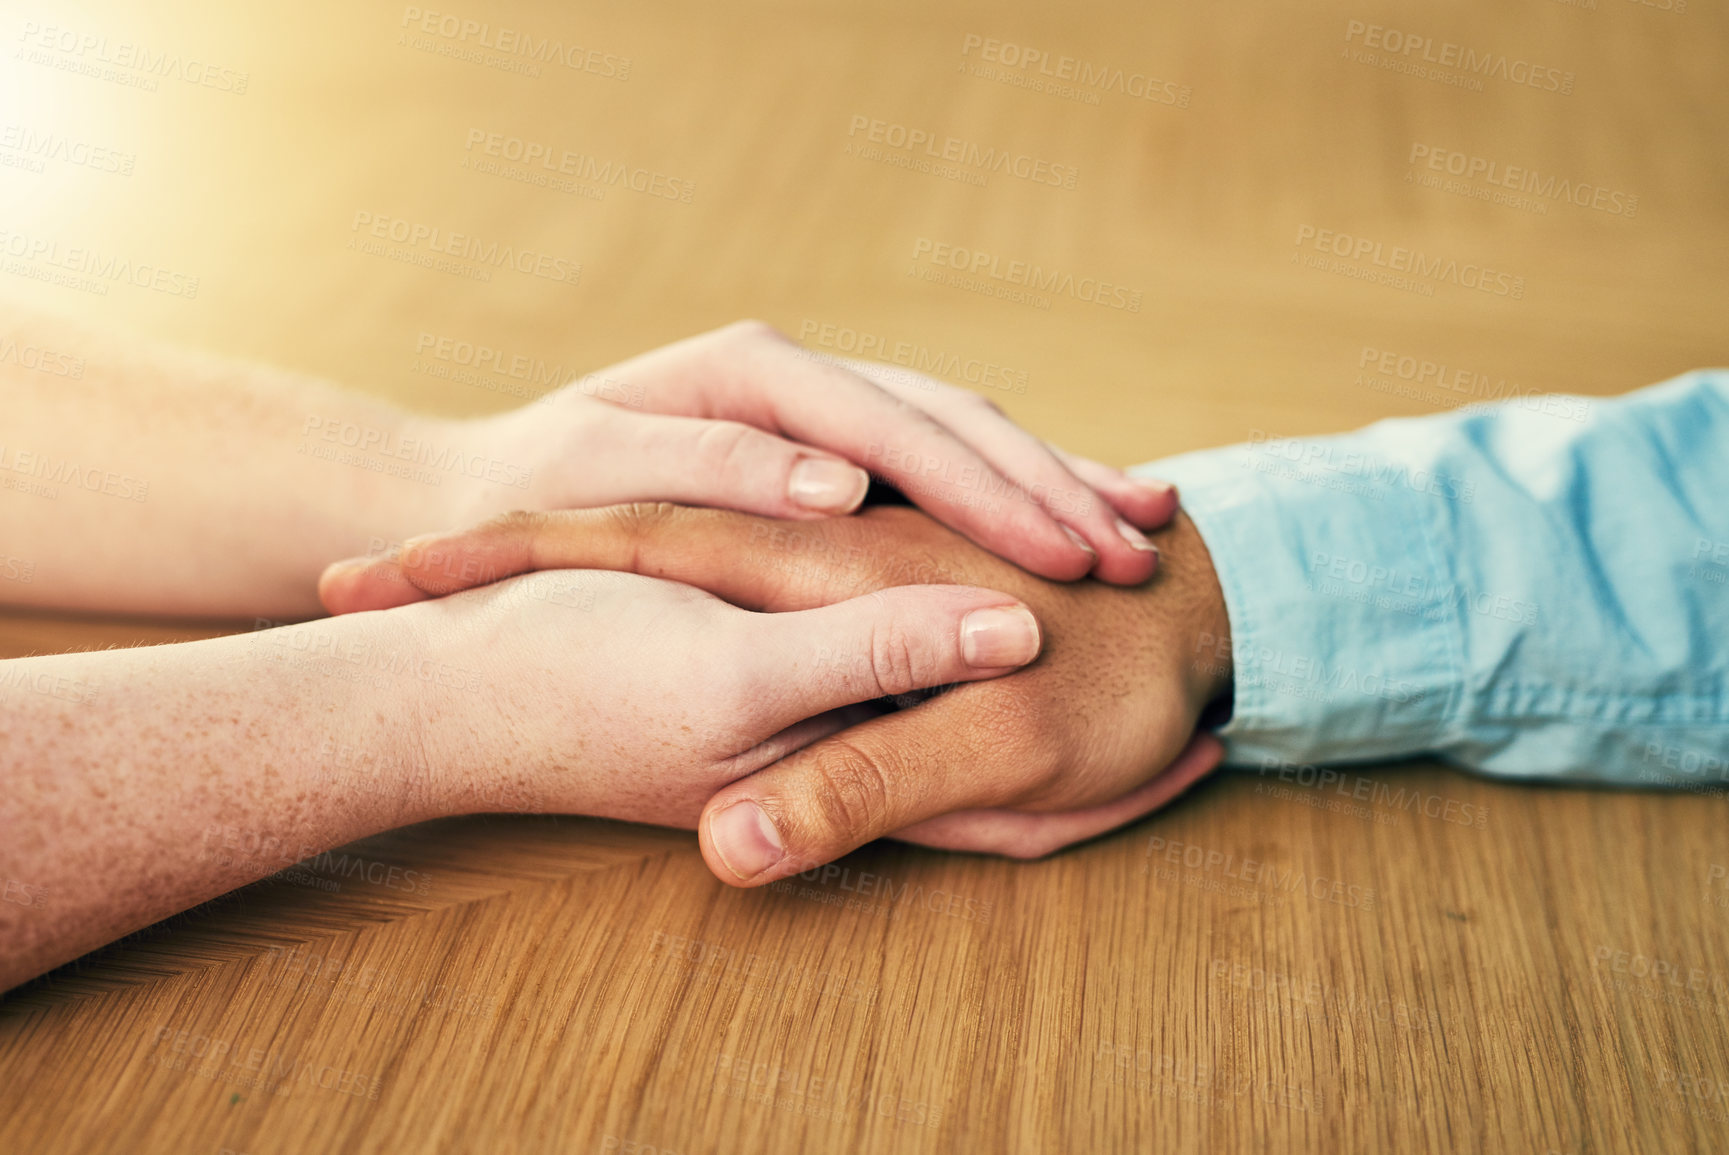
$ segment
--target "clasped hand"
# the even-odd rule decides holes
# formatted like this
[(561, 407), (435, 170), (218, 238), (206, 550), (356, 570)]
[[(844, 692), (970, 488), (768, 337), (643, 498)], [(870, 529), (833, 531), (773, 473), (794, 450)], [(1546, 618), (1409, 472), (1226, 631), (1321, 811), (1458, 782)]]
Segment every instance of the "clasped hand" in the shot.
[[(392, 609), (419, 615), (460, 652), (489, 654), (497, 690), (478, 720), (456, 713), (427, 720), (430, 755), (485, 794), (505, 774), (512, 809), (574, 811), (698, 828), (704, 855), (717, 876), (736, 885), (760, 885), (815, 866), (885, 834), (932, 846), (1034, 857), (1097, 835), (1162, 806), (1220, 760), (1219, 742), (1194, 730), (1202, 709), (1228, 686), (1228, 621), (1204, 544), (1183, 516), (1159, 535), (1166, 560), (1151, 583), (1134, 589), (1036, 579), (912, 509), (877, 506), (852, 517), (800, 523), (660, 504), (501, 516), (470, 530), (413, 539), (396, 558), (360, 559), (327, 569), (320, 594), (332, 612)], [(964, 684), (905, 709), (884, 709), (879, 698), (952, 683)], [(576, 613), (545, 595), (560, 583), (595, 592)]]

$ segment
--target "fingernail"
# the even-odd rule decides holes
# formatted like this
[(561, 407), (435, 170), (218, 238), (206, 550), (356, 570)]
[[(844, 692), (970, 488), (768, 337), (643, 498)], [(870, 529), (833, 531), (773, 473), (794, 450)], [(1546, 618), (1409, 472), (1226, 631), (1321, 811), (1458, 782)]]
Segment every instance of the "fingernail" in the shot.
[(784, 856), (784, 849), (778, 832), (759, 806), (748, 800), (735, 803), (716, 814), (710, 823), (711, 840), (719, 858), (741, 880), (749, 880), (774, 866)]
[(816, 458), (803, 458), (794, 466), (789, 477), (788, 494), (791, 501), (803, 508), (814, 511), (837, 514), (850, 512), (862, 502), (869, 486), (869, 475), (863, 470), (845, 462)]
[(1170, 483), (1150, 478), (1129, 478), (1133, 483), (1158, 498), (1163, 499), (1175, 495), (1175, 486)]
[(1156, 546), (1137, 529), (1119, 516), (1116, 520), (1116, 527), (1121, 537), (1134, 549), (1144, 552), (1157, 553)]
[(1032, 660), (1039, 652), (1040, 638), (1038, 623), (1030, 611), (1018, 606), (974, 610), (963, 619), (961, 631), (963, 656), (967, 664), (975, 668), (996, 668), (1021, 666)]
[(1091, 545), (1073, 529), (1066, 524), (1058, 523), (1062, 530), (1074, 544), (1096, 559), (1098, 554)]

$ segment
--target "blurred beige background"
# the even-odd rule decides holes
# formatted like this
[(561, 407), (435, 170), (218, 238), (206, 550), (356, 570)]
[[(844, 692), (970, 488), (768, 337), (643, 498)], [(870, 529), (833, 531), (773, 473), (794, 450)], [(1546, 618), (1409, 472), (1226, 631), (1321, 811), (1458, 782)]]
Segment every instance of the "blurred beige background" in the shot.
[[(1695, 0), (1285, 4), (517, 3), (464, 5), (7, 3), (0, 12), (0, 296), (176, 341), (296, 367), (439, 413), (487, 412), (642, 349), (752, 314), (817, 348), (846, 353), (855, 332), (966, 385), (966, 365), (993, 366), (993, 398), (1034, 431), (1119, 465), (1251, 436), (1324, 432), (1533, 389), (1613, 395), (1729, 356), (1729, 119), (1722, 92), (1729, 15)], [(1722, 898), (1722, 798), (1534, 790), (1409, 767), (1365, 774), (1487, 810), (1483, 829), (1387, 810), (1362, 820), (1246, 778), (1215, 783), (1155, 821), (1032, 867), (878, 845), (846, 865), (989, 905), (985, 921), (863, 903), (835, 888), (739, 895), (708, 879), (689, 836), (574, 820), (469, 820), (370, 840), (356, 853), (433, 873), (431, 897), (269, 882), (103, 954), (0, 1005), (0, 1141), (16, 1150), (964, 1151), (1223, 1150), (1706, 1150), (1729, 1146), (1729, 935)], [(1374, 891), (1372, 911), (1295, 898), (1207, 873), (1159, 875), (1152, 839), (1263, 860)], [(172, 1067), (199, 1036), (340, 1072), (378, 1098), (295, 1083), (277, 1096)], [(1054, 291), (1004, 299), (999, 278), (949, 284), (931, 259), (954, 248), (1122, 289), (1120, 309)], [(7, 622), (4, 653), (186, 634), (37, 617)], [(1378, 282), (1395, 249), (1422, 253), (1426, 269), (1493, 270), (1487, 293), (1438, 272)], [(308, 979), (307, 956), (374, 968), (383, 986)], [(503, 249), (581, 273), (574, 285), (484, 261)], [(958, 157), (928, 172), (898, 140), (917, 131)], [(426, 268), (435, 242), (466, 252), (451, 268)]]
[[(1702, 4), (1679, 14), (1620, 0), (1596, 8), (1534, 2), (1425, 12), (1370, 5), (1287, 5), (1228, 15), (1165, 5), (688, 4), (478, 5), (456, 11), (405, 5), (308, 4), (279, 19), (221, 6), (23, 5), (7, 25), (5, 121), (136, 157), (129, 176), (49, 160), (43, 173), (0, 167), (7, 229), (197, 275), (196, 301), (120, 283), (101, 296), (3, 276), (4, 290), (154, 334), (295, 366), (441, 412), (499, 408), (509, 396), (415, 371), (422, 333), (488, 345), (575, 372), (749, 314), (793, 333), (825, 323), (1024, 373), (1027, 392), (1001, 398), (1019, 420), (1117, 463), (1244, 437), (1251, 427), (1303, 434), (1434, 406), (1355, 385), (1362, 348), (1386, 349), (1535, 389), (1612, 393), (1724, 359), (1729, 159), (1719, 104), (1724, 15)], [(908, 277), (919, 237), (1121, 285), (1143, 294), (1137, 314), (1056, 297), (1042, 309)], [(349, 250), (358, 212), (580, 261), (580, 284), (564, 285), (501, 269), (486, 283)], [(1293, 264), (1304, 225), (1523, 276), (1519, 301), (1441, 283), (1427, 296)], [(1490, 77), (1474, 92), (1364, 64), (1355, 21), (1467, 47), (1511, 72), (1520, 62), (1573, 75), (1569, 96)], [(1638, 199), (1630, 216), (1535, 196), (1540, 212), (1407, 182), (1416, 145)], [(960, 165), (984, 187), (847, 153), (869, 143), (858, 116), (1072, 169), (1073, 190)], [(577, 179), (566, 192), (463, 166), (482, 161), (556, 177), (468, 146), (477, 131), (672, 179), (689, 203)], [(1036, 77), (1067, 55), (1106, 78), (1069, 96), (1036, 92), (974, 71)], [(481, 47), (507, 29), (596, 71)], [(971, 37), (1017, 47), (1046, 55), (1022, 68), (991, 62)], [(115, 69), (126, 44), (181, 67)], [(66, 71), (69, 63), (117, 70), (155, 92)], [(196, 85), (194, 60), (224, 72)], [(70, 34), (99, 46), (58, 52)]]

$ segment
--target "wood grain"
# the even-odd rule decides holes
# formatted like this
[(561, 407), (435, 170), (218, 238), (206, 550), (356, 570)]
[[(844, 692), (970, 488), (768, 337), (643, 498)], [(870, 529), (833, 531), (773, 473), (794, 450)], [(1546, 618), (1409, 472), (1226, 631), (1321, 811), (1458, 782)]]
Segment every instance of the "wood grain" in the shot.
[[(411, 26), (403, 6), (318, 2), (279, 12), (179, 2), (6, 17), (5, 117), (134, 155), (127, 176), (56, 161), (0, 167), (7, 228), (119, 252), (199, 277), (196, 298), (116, 283), (101, 293), (54, 285), (8, 264), (0, 291), (80, 317), (307, 370), (443, 413), (495, 411), (566, 376), (746, 314), (837, 353), (848, 329), (965, 376), (969, 361), (1000, 368), (992, 397), (1039, 434), (1119, 464), (1268, 433), (1309, 434), (1481, 400), (1483, 387), (1609, 395), (1729, 356), (1729, 130), (1720, 95), (1729, 20), (1719, 6), (1633, 4), (1220, 6), (1110, 3), (1072, 5), (470, 4), (458, 15), (631, 62), (627, 79), (515, 57)], [(1678, 1151), (1729, 1148), (1729, 898), (1723, 793), (1649, 794), (1504, 785), (1416, 763), (1350, 772), (1372, 801), (1250, 774), (1212, 780), (1156, 819), (1036, 865), (875, 844), (839, 863), (844, 872), (741, 894), (710, 879), (689, 835), (584, 819), (475, 817), (402, 830), (344, 849), (344, 861), (412, 868), (425, 893), (310, 868), (255, 885), (83, 959), (0, 1001), (0, 1150), (40, 1152), (546, 1152), (1292, 1150)], [(582, 261), (576, 286), (494, 268), (486, 281), (352, 248), (356, 212), (383, 214)], [(920, 238), (1122, 286), (1140, 296), (1133, 312), (1050, 292), (1031, 304), (917, 276)], [(1489, 77), (1479, 91), (1370, 62), (1355, 20), (1569, 74), (1567, 94)], [(542, 186), (476, 166), (475, 131), (539, 142), (689, 184), (690, 203), (593, 181)], [(1322, 262), (1305, 227), (1483, 266), (1520, 280), (1517, 298), (1435, 277), (1376, 284)], [(1073, 168), (1072, 190), (970, 165), (920, 172), (852, 128), (861, 116)], [(198, 58), (247, 77), (244, 94), (135, 69), (88, 76), (26, 20)], [(237, 627), (0, 616), (0, 655), (169, 641)], [(1498, 204), (1487, 182), (1427, 188), (1420, 145), (1619, 194), (1621, 213), (1549, 196)], [(978, 74), (986, 37), (1107, 67), (1106, 81), (1054, 94)], [(1376, 371), (1367, 349), (1466, 371), (1474, 393)], [(435, 352), (445, 338), (540, 363), (525, 377), (466, 367)], [(1173, 104), (1112, 89), (1116, 69), (1153, 77)]]

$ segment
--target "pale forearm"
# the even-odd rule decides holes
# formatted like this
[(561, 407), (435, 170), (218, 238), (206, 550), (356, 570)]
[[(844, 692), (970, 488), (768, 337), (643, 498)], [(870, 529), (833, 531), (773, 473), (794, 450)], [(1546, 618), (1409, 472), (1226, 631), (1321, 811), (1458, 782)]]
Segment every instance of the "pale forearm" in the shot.
[(197, 643), (0, 661), (0, 889), (0, 990), (150, 923), (356, 838), (445, 812), (447, 792), (412, 743), (425, 684), (414, 664), (423, 649), (398, 615), (366, 615)]
[(0, 379), (0, 569), (11, 558), (31, 579), (0, 582), (0, 603), (46, 607), (201, 616), (299, 617), (317, 613), (314, 579), (326, 562), (454, 522), (470, 514), (476, 482), (450, 466), (463, 453), (486, 455), (473, 441), (475, 425), (415, 417), (384, 403), (287, 370), (123, 338), (6, 305), (0, 312)]

